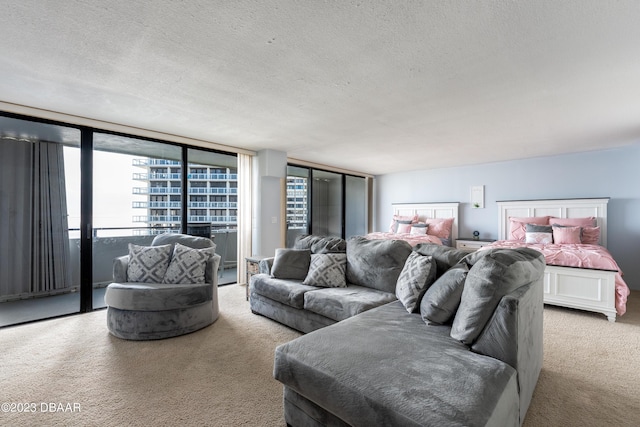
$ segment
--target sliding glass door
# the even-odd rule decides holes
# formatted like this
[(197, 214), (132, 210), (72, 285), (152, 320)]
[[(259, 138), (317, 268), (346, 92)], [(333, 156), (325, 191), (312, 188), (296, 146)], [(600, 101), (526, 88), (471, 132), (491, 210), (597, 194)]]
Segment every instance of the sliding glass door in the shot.
[(188, 187), (187, 217), (188, 223), (187, 233), (191, 234), (204, 235), (213, 239), (216, 246), (216, 251), (221, 257), (218, 283), (222, 285), (237, 282), (238, 202), (238, 156), (189, 148), (187, 151), (188, 167), (187, 177)]
[(113, 258), (128, 254), (128, 244), (149, 245), (155, 235), (171, 231), (180, 233), (182, 224), (181, 203), (182, 184), (181, 161), (182, 149), (178, 146), (117, 135), (95, 132), (93, 136), (92, 225), (93, 285), (93, 308), (104, 307), (104, 288), (112, 281)]
[(235, 283), (237, 279), (238, 164), (236, 155), (186, 147), (182, 145), (101, 131), (83, 126), (67, 125), (3, 112), (0, 116), (0, 321), (0, 327), (105, 307), (104, 290), (112, 280), (113, 258), (128, 254), (128, 243), (148, 245), (158, 233), (180, 232), (213, 238), (221, 258), (219, 284)]
[(311, 193), (311, 234), (325, 236), (332, 236), (343, 237), (343, 175), (336, 173), (317, 170), (312, 170)]
[(80, 253), (79, 249), (80, 165), (79, 158), (81, 135), (78, 129), (51, 124), (34, 122), (11, 117), (0, 117), (0, 185), (2, 189), (0, 200), (0, 326), (26, 322), (80, 311)]
[(367, 178), (348, 175), (345, 178), (345, 239), (357, 235), (363, 235), (367, 233), (369, 228), (368, 219), (368, 204), (369, 200), (367, 188)]
[(366, 234), (368, 229), (368, 216), (369, 208), (368, 183), (366, 178), (299, 166), (288, 165), (287, 170), (287, 196), (286, 200), (287, 242), (287, 247), (292, 247), (297, 237), (304, 234), (310, 234), (348, 238), (352, 236)]

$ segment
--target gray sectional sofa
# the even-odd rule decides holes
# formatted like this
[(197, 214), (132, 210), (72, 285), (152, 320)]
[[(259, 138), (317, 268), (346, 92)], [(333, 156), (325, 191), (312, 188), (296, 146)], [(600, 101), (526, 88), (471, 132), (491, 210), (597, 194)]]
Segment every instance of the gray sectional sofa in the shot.
[[(323, 425), (448, 426), (520, 426), (524, 420), (542, 365), (542, 278), (546, 262), (539, 252), (527, 249), (494, 249), (470, 254), (437, 245), (419, 245), (414, 248), (401, 241), (368, 241), (359, 237), (344, 241), (306, 235), (293, 249), (279, 250), (274, 258), (263, 261), (260, 274), (253, 276), (250, 284), (251, 308), (254, 313), (264, 315), (308, 334), (278, 347), (275, 353), (274, 377), (284, 384), (284, 410), (286, 423), (293, 426)], [(340, 262), (344, 257), (344, 282), (339, 278)], [(325, 276), (317, 274), (323, 267), (335, 271)], [(334, 288), (330, 280), (339, 282)]]

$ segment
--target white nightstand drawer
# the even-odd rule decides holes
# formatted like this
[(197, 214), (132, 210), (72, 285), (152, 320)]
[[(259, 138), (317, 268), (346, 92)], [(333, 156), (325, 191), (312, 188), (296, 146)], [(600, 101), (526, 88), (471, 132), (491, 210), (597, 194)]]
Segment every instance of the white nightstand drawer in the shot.
[(488, 240), (458, 239), (456, 242), (456, 249), (471, 252), (475, 251), (493, 242), (493, 240)]

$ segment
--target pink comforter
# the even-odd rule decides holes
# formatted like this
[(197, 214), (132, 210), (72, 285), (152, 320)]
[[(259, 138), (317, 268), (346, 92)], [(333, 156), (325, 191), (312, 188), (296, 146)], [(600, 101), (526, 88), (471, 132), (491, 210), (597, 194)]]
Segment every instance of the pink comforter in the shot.
[(415, 246), (419, 243), (428, 243), (442, 245), (441, 239), (436, 236), (425, 234), (396, 233), (388, 232), (374, 232), (366, 235), (364, 237), (371, 240), (379, 239), (386, 240), (404, 240), (408, 242), (411, 246)]
[(483, 249), (494, 248), (498, 247), (503, 248), (529, 247), (540, 251), (544, 254), (547, 265), (566, 266), (573, 267), (612, 270), (617, 271), (615, 277), (616, 299), (616, 310), (619, 316), (626, 312), (626, 302), (630, 291), (627, 285), (622, 278), (622, 273), (616, 262), (606, 248), (598, 245), (578, 244), (533, 244), (510, 240), (502, 240), (483, 247)]

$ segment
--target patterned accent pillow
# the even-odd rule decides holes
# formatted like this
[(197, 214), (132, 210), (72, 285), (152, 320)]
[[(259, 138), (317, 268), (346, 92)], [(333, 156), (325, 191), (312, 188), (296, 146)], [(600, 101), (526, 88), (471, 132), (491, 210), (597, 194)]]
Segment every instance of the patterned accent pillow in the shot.
[(346, 271), (347, 257), (346, 253), (328, 253), (324, 254), (311, 254), (311, 259), (309, 269), (306, 277), (302, 284), (323, 287), (346, 287)]
[(412, 224), (410, 232), (411, 235), (426, 235), (427, 233), (428, 224), (424, 223), (420, 223), (416, 224)]
[(553, 232), (551, 226), (531, 224), (526, 224), (525, 243), (544, 244), (549, 244), (553, 243)]
[(432, 256), (425, 256), (413, 251), (412, 251), (405, 263), (396, 284), (396, 296), (403, 304), (409, 313), (416, 312), (419, 308), (421, 299), (428, 288), (434, 281), (436, 276), (436, 263)]
[(130, 243), (128, 246), (129, 250), (129, 260), (127, 268), (127, 281), (132, 282), (157, 283), (162, 283), (169, 264), (171, 252), (171, 245), (147, 246), (141, 246)]
[(171, 261), (164, 276), (163, 283), (174, 284), (201, 284), (205, 283), (206, 262), (214, 255), (214, 248), (195, 249), (176, 243)]

